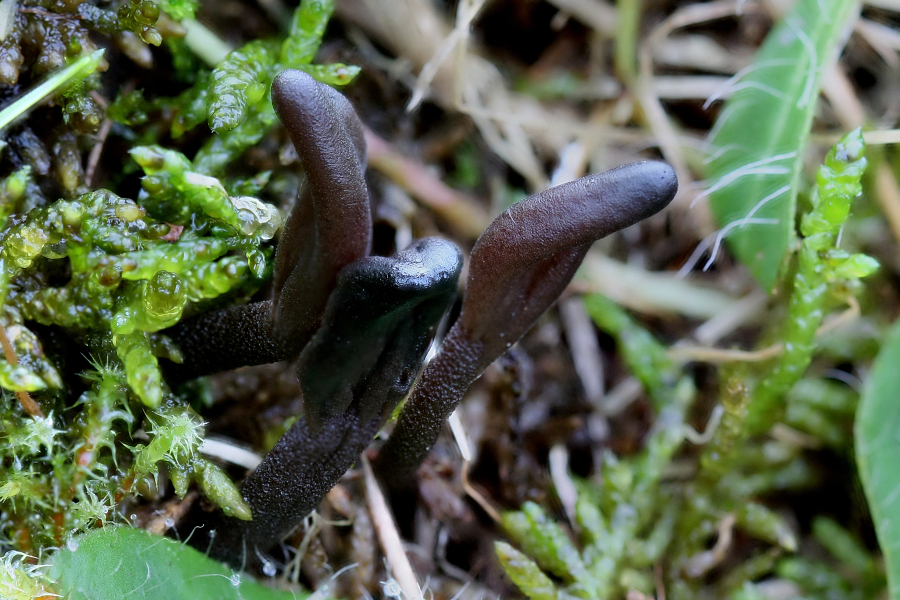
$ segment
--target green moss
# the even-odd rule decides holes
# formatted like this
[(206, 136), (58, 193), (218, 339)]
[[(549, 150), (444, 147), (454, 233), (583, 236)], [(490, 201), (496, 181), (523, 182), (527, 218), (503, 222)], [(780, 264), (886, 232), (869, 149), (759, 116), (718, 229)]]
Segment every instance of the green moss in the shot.
[[(152, 98), (140, 90), (120, 96), (105, 112), (91, 96), (104, 75), (83, 70), (58, 71), (62, 80), (45, 93), (58, 95), (53, 143), (46, 143), (30, 129), (26, 116), (37, 99), (17, 106), (27, 120), (18, 127), (15, 144), (27, 163), (0, 180), (0, 320), (18, 360), (0, 359), (0, 387), (6, 390), (0, 411), (0, 539), (6, 548), (38, 555), (42, 548), (62, 546), (73, 534), (123, 517), (118, 513), (122, 500), (151, 491), (160, 463), (166, 464), (180, 496), (193, 481), (228, 514), (249, 519), (249, 509), (226, 473), (197, 453), (204, 433), (202, 419), (188, 406), (193, 397), (175, 395), (165, 381), (157, 359), (181, 360), (180, 351), (162, 332), (193, 310), (196, 303), (247, 301), (271, 272), (271, 240), (282, 224), (278, 209), (255, 198), (268, 183), (269, 173), (227, 181), (213, 176), (262, 138), (276, 121), (267, 89), (286, 61), (322, 72), (322, 77), (347, 82), (355, 70), (344, 66), (310, 66), (333, 8), (330, 2), (303, 3), (288, 40), (255, 41), (233, 52), (210, 72), (191, 73), (193, 85), (176, 98)], [(104, 9), (87, 2), (77, 4), (77, 19), (55, 17), (71, 3), (50, 3), (39, 10), (16, 13), (10, 33), (0, 46), (0, 83), (14, 83), (23, 71), (37, 77), (95, 50), (89, 33), (117, 36), (130, 32), (157, 46), (164, 38), (155, 25), (163, 12), (175, 19), (191, 19), (198, 5), (194, 0), (124, 0)], [(85, 185), (83, 132), (95, 130), (107, 116), (120, 125), (119, 133), (134, 143), (122, 164), (122, 172), (144, 171), (138, 196), (131, 198)], [(213, 129), (193, 161), (177, 150), (155, 143), (167, 133), (159, 124), (162, 113), (172, 115), (171, 133), (177, 136), (208, 122)], [(45, 417), (26, 415), (12, 392), (30, 391)], [(35, 179), (52, 173), (63, 198), (48, 202)], [(78, 373), (70, 364), (72, 356), (88, 356), (92, 366)], [(25, 572), (17, 565), (0, 586)]]

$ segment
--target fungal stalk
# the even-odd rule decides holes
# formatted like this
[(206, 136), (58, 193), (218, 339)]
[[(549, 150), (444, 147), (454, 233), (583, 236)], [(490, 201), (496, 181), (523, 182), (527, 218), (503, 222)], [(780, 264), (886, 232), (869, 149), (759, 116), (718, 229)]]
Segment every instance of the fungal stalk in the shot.
[[(244, 483), (242, 492), (253, 513), (252, 522), (222, 517), (223, 522), (212, 527), (218, 532), (210, 547), (210, 554), (236, 565), (266, 551), (273, 543), (287, 535), (315, 508), (370, 443), (398, 403), (407, 394), (419, 370), (440, 318), (455, 298), (462, 258), (456, 246), (443, 240), (426, 237), (391, 258), (369, 257), (355, 262), (342, 271), (325, 313), (326, 322), (301, 353), (298, 366), (306, 416), (297, 421)], [(206, 546), (202, 536), (195, 545), (199, 548)]]

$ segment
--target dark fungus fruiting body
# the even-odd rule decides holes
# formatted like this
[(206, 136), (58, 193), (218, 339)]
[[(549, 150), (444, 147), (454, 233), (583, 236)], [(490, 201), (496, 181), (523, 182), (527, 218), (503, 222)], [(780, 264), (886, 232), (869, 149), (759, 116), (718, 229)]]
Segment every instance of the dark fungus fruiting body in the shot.
[(331, 88), (315, 81), (303, 72), (290, 70), (280, 74), (272, 84), (273, 104), (295, 147), (308, 181), (286, 221), (276, 255), (273, 285), (274, 293), (271, 301), (227, 309), (186, 320), (170, 332), (183, 349), (184, 364), (172, 366), (167, 373), (172, 379), (179, 380), (248, 365), (269, 363), (296, 357), (318, 328), (329, 296), (343, 267), (368, 255), (371, 242), (371, 215), (365, 178), (365, 148), (362, 125), (347, 99)]
[[(186, 362), (169, 368), (167, 375), (178, 380), (249, 364), (296, 358), (305, 414), (283, 437), (243, 484), (242, 493), (253, 513), (251, 522), (218, 515), (191, 542), (236, 566), (250, 563), (292, 530), (315, 507), (362, 452), (415, 381), (437, 325), (455, 297), (463, 258), (454, 244), (435, 238), (421, 239), (393, 257), (370, 257), (371, 219), (364, 176), (365, 152), (361, 125), (351, 106), (339, 93), (296, 70), (279, 74), (272, 86), (273, 103), (296, 148), (308, 182), (286, 222), (276, 255), (273, 300), (200, 315), (168, 331), (182, 347)], [(444, 421), (479, 374), (527, 331), (565, 288), (592, 242), (658, 212), (672, 200), (678, 184), (670, 166), (650, 162), (630, 165), (541, 192), (510, 208), (488, 227), (473, 249), (466, 295), (460, 315), (408, 399), (393, 434), (377, 458), (380, 473), (399, 482), (417, 467), (435, 440)]]
[(308, 182), (288, 218), (276, 256), (273, 300), (226, 309), (192, 318), (167, 331), (181, 346), (185, 359), (182, 365), (170, 365), (166, 375), (178, 380), (249, 364), (296, 358), (306, 416), (293, 425), (242, 486), (242, 493), (253, 514), (251, 522), (220, 515), (192, 540), (195, 545), (236, 566), (251, 562), (293, 529), (317, 505), (369, 443), (413, 383), (441, 317), (455, 298), (463, 257), (452, 243), (434, 238), (421, 239), (393, 257), (368, 257), (371, 229), (368, 194), (363, 176), (365, 149), (359, 119), (344, 97), (300, 71), (285, 71), (273, 82), (273, 103), (296, 148)]
[(404, 408), (389, 440), (379, 453), (377, 468), (382, 477), (396, 481), (408, 476), (421, 462), (435, 441), (444, 422), (459, 403), (468, 388), (485, 368), (522, 337), (540, 315), (553, 304), (569, 282), (592, 242), (657, 213), (671, 201), (677, 190), (677, 182), (673, 169), (664, 163), (643, 161), (552, 188), (532, 196), (511, 207), (490, 224), (472, 250), (465, 298), (460, 315), (444, 340), (438, 353), (426, 368)]
[(298, 369), (306, 415), (293, 425), (244, 483), (242, 492), (253, 513), (252, 522), (223, 517), (210, 553), (235, 565), (265, 550), (293, 530), (304, 517), (311, 512), (368, 445), (400, 400), (407, 394), (420, 367), (438, 322), (455, 297), (462, 257), (454, 244), (435, 238), (425, 238), (391, 258), (369, 257), (356, 261), (342, 270), (325, 312), (325, 323), (299, 356)]

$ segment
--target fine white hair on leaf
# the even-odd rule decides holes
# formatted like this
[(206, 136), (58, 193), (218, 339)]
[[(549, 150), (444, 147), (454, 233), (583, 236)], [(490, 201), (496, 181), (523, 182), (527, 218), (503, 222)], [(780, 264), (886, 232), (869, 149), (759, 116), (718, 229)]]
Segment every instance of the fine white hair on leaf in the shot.
[(755, 214), (771, 201), (789, 192), (791, 188), (789, 185), (785, 185), (760, 200), (748, 213), (748, 214), (739, 221), (741, 228), (745, 225), (753, 218)]
[(706, 236), (699, 242), (690, 256), (677, 273), (678, 277), (684, 278), (691, 272), (705, 252), (711, 247), (719, 232), (715, 232)]
[(711, 153), (704, 159), (703, 164), (708, 164), (718, 159), (726, 153), (735, 150), (742, 150), (747, 151), (746, 146), (736, 143), (732, 143), (719, 147), (717, 147), (715, 151)]
[(732, 94), (744, 89), (755, 89), (761, 92), (766, 93), (778, 100), (786, 102), (787, 98), (781, 91), (774, 87), (754, 80), (750, 80), (736, 84), (729, 90)]
[(777, 163), (795, 158), (797, 151), (792, 151), (754, 161), (734, 169), (721, 177), (704, 191), (697, 195), (692, 204), (732, 184), (745, 177), (757, 177), (761, 175), (783, 175), (790, 172), (790, 168), (786, 166), (778, 166)]
[(150, 564), (146, 562), (147, 571), (145, 580), (134, 589), (124, 594), (125, 598), (126, 597), (136, 592), (142, 588), (150, 581), (152, 577), (151, 573)]
[(708, 261), (703, 267), (703, 271), (708, 270), (716, 258), (721, 242), (725, 235), (733, 229), (755, 224), (777, 224), (779, 220), (771, 219), (757, 219), (753, 217), (761, 208), (774, 199), (790, 191), (790, 186), (785, 185), (763, 198), (749, 211), (747, 215), (730, 223), (724, 228), (702, 239), (695, 248), (691, 255), (678, 272), (678, 277), (686, 277), (693, 269), (705, 252), (714, 244), (714, 249)]
[(307, 597), (307, 600), (325, 600), (331, 590), (332, 584), (339, 576), (348, 571), (359, 566), (359, 563), (352, 563), (343, 567), (336, 572), (325, 582), (318, 587), (313, 594)]
[(794, 61), (790, 59), (780, 59), (776, 58), (757, 62), (741, 69), (730, 78), (723, 83), (720, 90), (710, 96), (703, 105), (704, 110), (708, 109), (711, 104), (727, 93), (739, 89), (737, 83), (747, 76), (758, 70), (779, 67), (793, 67)]
[(799, 110), (811, 103), (819, 68), (819, 59), (814, 45), (809, 37), (795, 21), (795, 19), (790, 18), (785, 21), (787, 26), (796, 36), (803, 46), (808, 56), (809, 67), (804, 86), (803, 92), (797, 101), (796, 105)]
[(708, 270), (715, 261), (722, 242), (727, 235), (734, 229), (743, 227), (749, 225), (776, 225), (780, 223), (780, 219), (762, 218), (754, 218), (752, 219), (744, 219), (730, 223), (720, 230), (717, 235), (711, 256), (703, 268), (704, 271)]
[(713, 142), (717, 137), (721, 130), (732, 116), (734, 116), (739, 110), (743, 110), (745, 106), (750, 104), (747, 99), (740, 99), (727, 104), (720, 113), (713, 126), (708, 133), (705, 139), (705, 144), (708, 148), (717, 147)]

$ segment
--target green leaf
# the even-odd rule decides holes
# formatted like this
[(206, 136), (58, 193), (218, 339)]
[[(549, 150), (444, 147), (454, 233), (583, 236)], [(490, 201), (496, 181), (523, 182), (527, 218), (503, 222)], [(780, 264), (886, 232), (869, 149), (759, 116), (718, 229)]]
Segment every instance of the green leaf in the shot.
[(735, 75), (734, 94), (724, 106), (710, 137), (710, 196), (712, 210), (733, 252), (751, 271), (762, 286), (771, 291), (794, 236), (794, 215), (804, 148), (808, 137), (819, 94), (822, 74), (834, 57), (841, 34), (856, 4), (853, 0), (798, 0), (790, 11), (768, 35), (753, 64)]
[(526, 554), (534, 559), (539, 566), (568, 583), (572, 583), (571, 589), (577, 597), (592, 598), (600, 596), (600, 587), (593, 575), (587, 568), (579, 551), (559, 524), (549, 519), (540, 506), (530, 501), (524, 503), (521, 511), (503, 513), (502, 519), (503, 525), (509, 535), (522, 549)]
[(204, 492), (214, 503), (220, 507), (227, 516), (232, 516), (242, 520), (248, 521), (252, 519), (251, 507), (246, 503), (237, 487), (223, 470), (212, 462), (199, 457), (195, 461), (194, 472), (195, 480), (199, 483)]
[(842, 567), (857, 574), (863, 574), (877, 570), (869, 551), (865, 548), (859, 540), (839, 523), (831, 518), (819, 515), (813, 519), (812, 526), (812, 531), (817, 541), (839, 560)]
[(53, 558), (49, 577), (58, 583), (58, 592), (69, 600), (112, 600), (150, 598), (155, 599), (228, 600), (291, 600), (307, 597), (290, 591), (279, 591), (262, 586), (246, 575), (236, 572), (199, 552), (172, 539), (152, 535), (145, 531), (126, 527), (95, 530), (72, 540)]
[(270, 71), (274, 66), (275, 60), (272, 44), (261, 40), (256, 40), (230, 53), (212, 72), (209, 88), (208, 123), (211, 130), (220, 133), (233, 130), (247, 118), (250, 106), (265, 99)]
[(557, 600), (560, 594), (553, 582), (532, 560), (505, 542), (495, 541), (495, 550), (502, 566), (507, 574), (521, 591), (532, 600)]
[(129, 385), (145, 406), (152, 408), (158, 408), (162, 400), (162, 377), (156, 357), (152, 354), (152, 348), (146, 335), (143, 331), (137, 331), (130, 334), (117, 336), (116, 351), (125, 368), (126, 378)]
[(315, 56), (320, 44), (329, 20), (334, 10), (334, 0), (304, 0), (293, 14), (290, 33), (289, 37), (283, 42), (281, 50), (281, 62), (288, 68), (295, 68), (310, 63)]
[(12, 365), (5, 361), (0, 361), (0, 387), (6, 390), (13, 391), (22, 391), (33, 392), (42, 390), (47, 388), (47, 385), (42, 378), (23, 365)]
[(895, 600), (900, 599), (900, 505), (900, 462), (896, 461), (900, 452), (900, 385), (900, 323), (895, 323), (884, 345), (876, 358), (871, 375), (864, 389), (857, 411), (855, 426), (856, 460), (862, 482), (869, 504), (878, 540), (884, 556), (889, 585), (890, 597)]
[(325, 65), (298, 65), (298, 69), (305, 72), (318, 81), (333, 86), (343, 86), (349, 84), (360, 73), (360, 67), (341, 63), (333, 63)]
[(199, 6), (198, 0), (160, 0), (159, 4), (161, 8), (175, 20), (192, 19)]
[(633, 321), (625, 311), (611, 300), (601, 294), (592, 294), (585, 297), (585, 307), (596, 325), (616, 339), (619, 351), (622, 355), (628, 367), (649, 393), (658, 409), (669, 404), (672, 390), (680, 375), (680, 369), (668, 355), (666, 348), (654, 338), (652, 334)]

